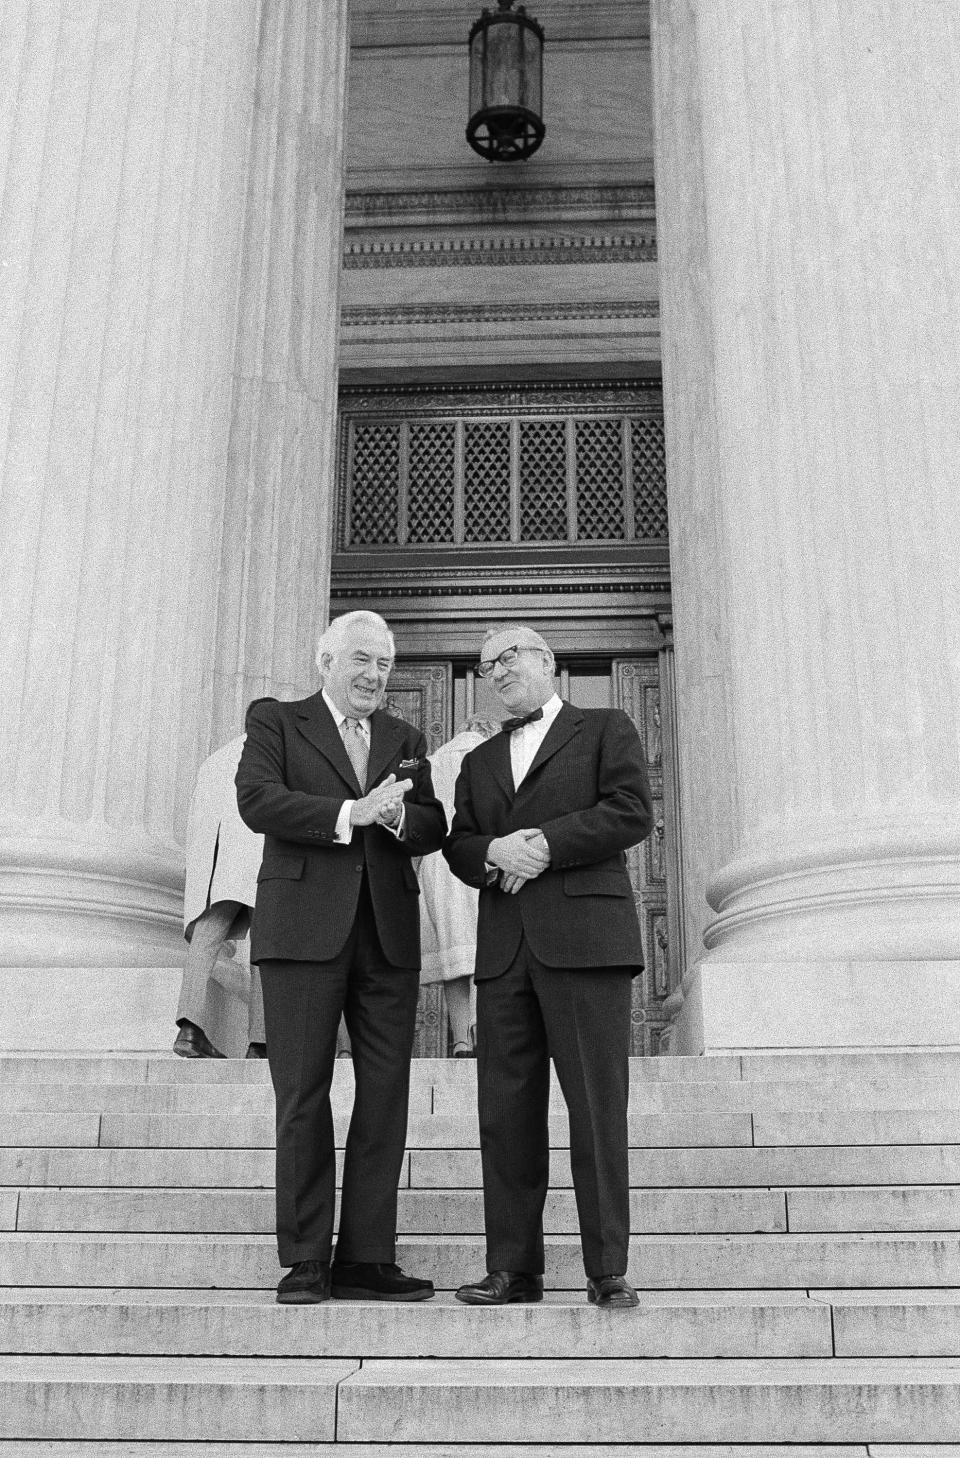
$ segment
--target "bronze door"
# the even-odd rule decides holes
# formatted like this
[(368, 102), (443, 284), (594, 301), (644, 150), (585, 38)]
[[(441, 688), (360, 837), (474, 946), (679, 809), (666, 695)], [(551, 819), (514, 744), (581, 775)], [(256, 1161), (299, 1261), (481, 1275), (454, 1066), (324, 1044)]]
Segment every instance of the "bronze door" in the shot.
[[(558, 686), (561, 696), (582, 707), (621, 707), (635, 722), (646, 754), (654, 803), (654, 830), (648, 840), (627, 855), (642, 932), (645, 968), (634, 984), (632, 1048), (633, 1055), (657, 1055), (667, 1019), (663, 1011), (664, 1002), (680, 981), (678, 824), (671, 685), (669, 679), (671, 655), (664, 653), (605, 661), (568, 659), (558, 661)], [(463, 661), (417, 662), (400, 659), (391, 679), (385, 706), (423, 729), (433, 749), (457, 731), (469, 713), (499, 719), (503, 710), (486, 684)], [(421, 989), (414, 1056), (448, 1056), (448, 1038), (442, 986), (434, 983)]]

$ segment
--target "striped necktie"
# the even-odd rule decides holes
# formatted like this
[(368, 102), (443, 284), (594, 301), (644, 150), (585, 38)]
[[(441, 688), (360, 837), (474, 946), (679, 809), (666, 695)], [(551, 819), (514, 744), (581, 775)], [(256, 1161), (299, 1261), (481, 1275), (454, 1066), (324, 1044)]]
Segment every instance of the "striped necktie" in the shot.
[(367, 743), (360, 720), (355, 718), (344, 718), (341, 728), (344, 743), (361, 788), (365, 790), (369, 752)]

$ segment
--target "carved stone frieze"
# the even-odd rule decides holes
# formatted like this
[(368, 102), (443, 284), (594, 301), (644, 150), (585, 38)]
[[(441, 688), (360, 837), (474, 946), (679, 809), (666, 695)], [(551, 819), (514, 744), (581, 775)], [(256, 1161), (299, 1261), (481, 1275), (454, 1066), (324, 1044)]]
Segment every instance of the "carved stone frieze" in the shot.
[(567, 302), (507, 304), (459, 304), (451, 302), (387, 306), (346, 305), (340, 310), (343, 328), (370, 328), (422, 326), (454, 326), (473, 323), (530, 323), (560, 321), (588, 321), (606, 319), (659, 319), (659, 300), (623, 300), (607, 302)]
[(429, 416), (533, 411), (550, 413), (598, 415), (606, 409), (615, 414), (626, 407), (637, 413), (659, 414), (662, 410), (662, 388), (659, 380), (644, 381), (614, 379), (592, 386), (579, 380), (505, 384), (501, 382), (478, 382), (444, 385), (399, 384), (375, 387), (341, 386), (341, 409), (344, 416), (378, 415), (413, 419)]
[(610, 183), (591, 186), (544, 185), (536, 187), (512, 185), (410, 190), (377, 189), (367, 190), (347, 187), (345, 225), (348, 235), (353, 228), (382, 225), (386, 220), (405, 226), (457, 222), (546, 221), (550, 219), (581, 222), (615, 220), (653, 224), (655, 215), (654, 183), (650, 180), (637, 183)]
[[(523, 596), (550, 595), (582, 598), (585, 593), (629, 597), (639, 594), (666, 594), (670, 592), (669, 580), (620, 579), (616, 582), (601, 583), (593, 582), (581, 584), (557, 582), (554, 577), (543, 583), (530, 581), (531, 571), (525, 567), (523, 574)], [(418, 582), (400, 583), (378, 582), (376, 589), (377, 598), (410, 599), (440, 599), (461, 597), (482, 586), (488, 595), (492, 590), (509, 591), (515, 584), (491, 582), (491, 574), (485, 571), (474, 583), (469, 574), (462, 573), (458, 585), (440, 585), (423, 581), (422, 574)], [(353, 600), (358, 594), (357, 586), (340, 584), (331, 586), (330, 600)], [(655, 617), (655, 606), (646, 610)], [(334, 555), (334, 571), (338, 563)]]
[(504, 234), (490, 237), (414, 237), (394, 236), (387, 239), (347, 238), (342, 262), (347, 270), (423, 267), (532, 265), (537, 264), (594, 264), (620, 262), (656, 261), (656, 241), (650, 234), (623, 234), (592, 236), (516, 236)]

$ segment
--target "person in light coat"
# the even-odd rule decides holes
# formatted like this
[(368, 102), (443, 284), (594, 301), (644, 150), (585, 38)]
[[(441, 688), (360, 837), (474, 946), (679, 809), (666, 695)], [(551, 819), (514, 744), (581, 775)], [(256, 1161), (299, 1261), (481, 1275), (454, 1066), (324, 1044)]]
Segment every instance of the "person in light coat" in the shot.
[[(420, 868), (421, 899), (420, 903), (422, 963), (420, 984), (442, 982), (452, 1038), (454, 1057), (474, 1057), (476, 1042), (476, 991), (473, 979), (476, 951), (477, 891), (457, 879), (441, 856), (425, 857)], [(500, 730), (500, 722), (473, 716), (464, 723), (458, 733), (429, 756), (435, 793), (444, 807), (449, 824), (453, 820), (455, 783), (466, 754)]]
[(223, 1057), (220, 1046), (229, 1036), (228, 999), (220, 995), (214, 974), (221, 956), (234, 957), (237, 989), (248, 997), (247, 1057), (265, 1057), (262, 994), (258, 970), (249, 965), (250, 912), (255, 904), (264, 837), (251, 831), (242, 820), (237, 807), (235, 777), (245, 739), (243, 733), (222, 746), (200, 766), (189, 809), (186, 848), (186, 876), (184, 902), (184, 932), (188, 945), (176, 1018), (178, 1030), (173, 1052), (185, 1057)]

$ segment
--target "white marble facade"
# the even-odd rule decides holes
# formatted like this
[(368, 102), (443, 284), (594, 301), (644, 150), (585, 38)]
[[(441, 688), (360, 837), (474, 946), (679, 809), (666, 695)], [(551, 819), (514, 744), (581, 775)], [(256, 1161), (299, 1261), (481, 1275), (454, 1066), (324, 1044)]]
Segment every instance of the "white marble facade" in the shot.
[(337, 373), (465, 378), (493, 370), (590, 377), (663, 368), (668, 447), (687, 966), (677, 1045), (681, 1050), (960, 1042), (959, 506), (957, 471), (959, 125), (955, 106), (960, 24), (947, 1), (856, 6), (825, 0), (759, 8), (749, 0), (533, 1), (547, 34), (544, 147), (521, 169), (487, 164), (465, 146), (466, 32), (479, 7), (358, 1), (296, 0), (206, 0), (181, 8), (108, 0), (21, 0), (0, 9), (0, 617), (9, 686), (0, 709), (0, 986), (7, 1008), (0, 1046), (152, 1047), (168, 1042), (181, 953), (182, 829), (196, 765), (236, 731), (247, 698), (312, 688), (312, 640), (327, 609)]

